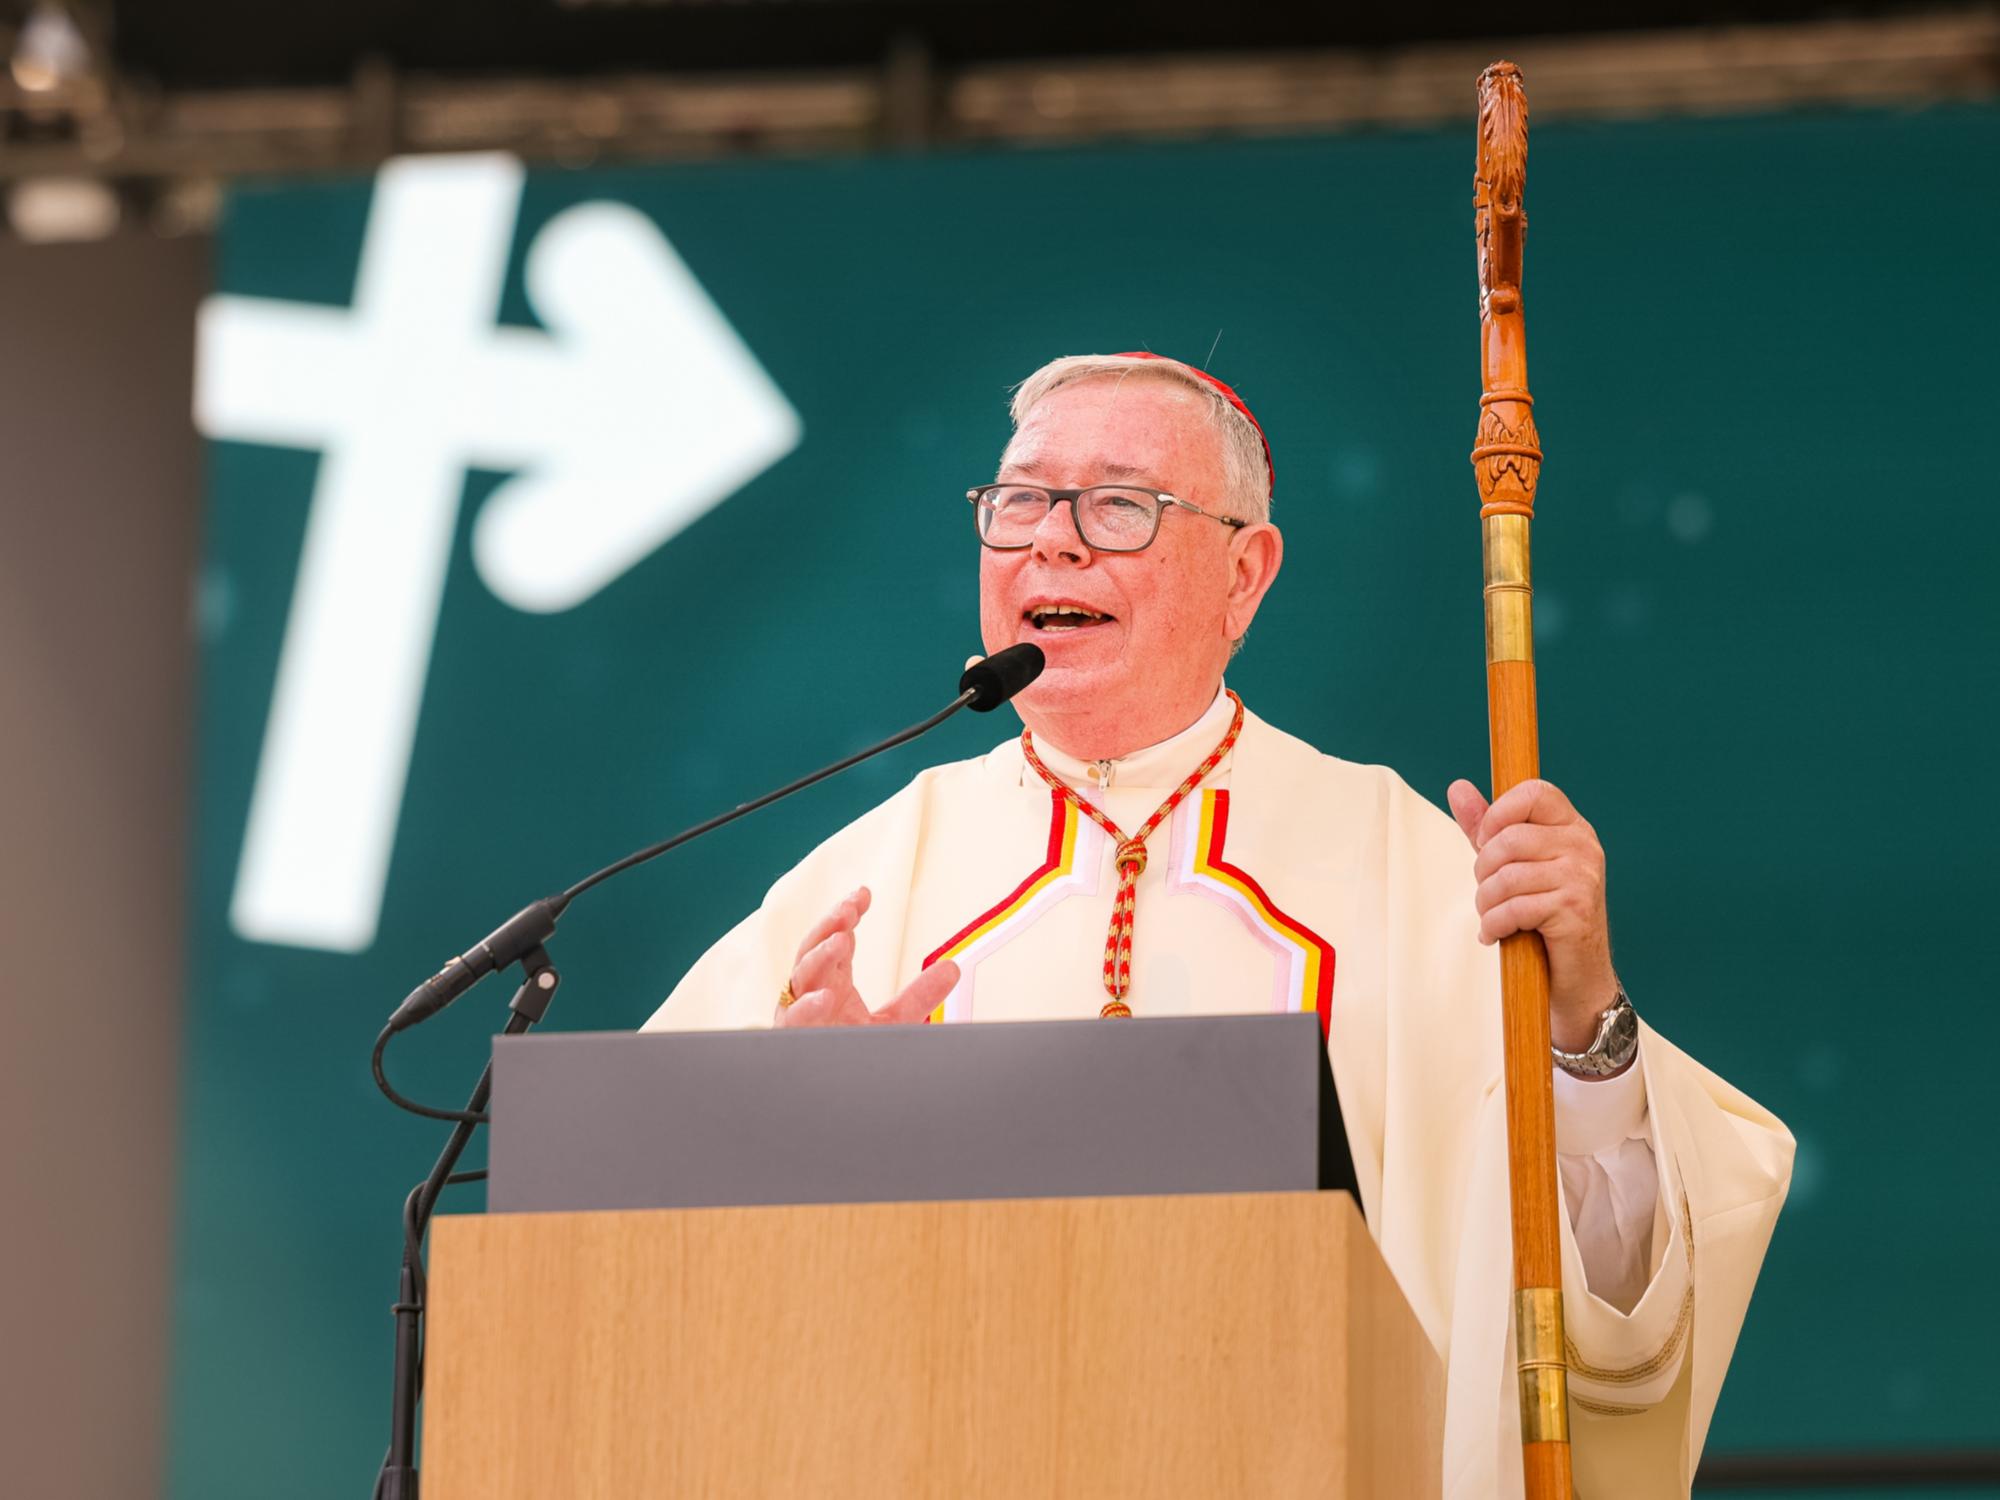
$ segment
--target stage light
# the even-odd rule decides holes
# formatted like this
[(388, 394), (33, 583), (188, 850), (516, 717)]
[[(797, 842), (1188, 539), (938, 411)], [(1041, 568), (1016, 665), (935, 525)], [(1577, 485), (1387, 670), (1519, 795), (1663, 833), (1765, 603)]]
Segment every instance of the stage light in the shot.
[(90, 48), (81, 30), (65, 8), (44, 0), (33, 8), (20, 30), (9, 64), (14, 83), (26, 93), (50, 93), (90, 73), (92, 62)]
[(122, 217), (119, 196), (110, 184), (86, 177), (54, 176), (28, 179), (14, 185), (8, 193), (6, 203), (8, 223), (16, 237), (31, 243), (54, 243), (104, 239), (117, 231)]

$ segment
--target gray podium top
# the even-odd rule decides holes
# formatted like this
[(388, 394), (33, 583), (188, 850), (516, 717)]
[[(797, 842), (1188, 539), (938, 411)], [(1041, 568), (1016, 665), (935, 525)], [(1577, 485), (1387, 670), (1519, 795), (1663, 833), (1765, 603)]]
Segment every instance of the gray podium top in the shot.
[(1316, 1016), (1299, 1014), (727, 1032), (558, 1034), (495, 1039), (487, 1207), (498, 1212), (1355, 1188), (1353, 1168)]

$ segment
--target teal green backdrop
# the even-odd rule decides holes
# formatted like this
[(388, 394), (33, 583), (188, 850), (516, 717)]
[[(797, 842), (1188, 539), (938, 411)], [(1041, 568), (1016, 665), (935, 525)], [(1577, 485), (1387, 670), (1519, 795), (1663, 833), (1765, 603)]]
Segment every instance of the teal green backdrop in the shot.
[[(181, 1500), (362, 1496), (385, 1443), (398, 1205), (433, 1157), (442, 1129), (392, 1111), (368, 1079), (370, 1041), (408, 987), (530, 897), (917, 718), (945, 695), (977, 637), (967, 485), (988, 474), (1007, 434), (1006, 387), (1055, 354), (1147, 347), (1212, 364), (1256, 409), (1275, 446), (1287, 567), (1230, 679), (1265, 717), (1339, 755), (1394, 765), (1427, 796), (1486, 767), (1476, 506), (1468, 460), (1478, 397), (1469, 132), (529, 174), (502, 320), (531, 325), (520, 260), (536, 228), (577, 202), (614, 199), (656, 222), (803, 418), (800, 446), (601, 593), (564, 614), (522, 614), (485, 588), (467, 549), (479, 502), (504, 476), (469, 473), (377, 939), (356, 956), (244, 942), (227, 913), (318, 456), (237, 442), (211, 445), (171, 1485)], [(2000, 111), (1959, 107), (1911, 113), (1536, 127), (1528, 263), (1532, 379), (1546, 450), (1536, 557), (1545, 762), (1607, 844), (1618, 966), (1646, 1015), (1796, 1129), (1798, 1174), (1713, 1427), (1713, 1450), (2000, 1442), (1992, 1379), (2000, 1205), (1991, 1186), (1992, 855), (1986, 844), (2000, 530), (1992, 496)], [(594, 894), (564, 920), (556, 1028), (632, 1027), (785, 866), (929, 761), (977, 753), (1012, 725), (969, 719)], [(346, 306), (371, 185), (350, 181), (235, 192), (220, 243), (220, 290)], [(444, 1103), (470, 1087), (508, 992), (490, 983), (391, 1054), (406, 1089)]]

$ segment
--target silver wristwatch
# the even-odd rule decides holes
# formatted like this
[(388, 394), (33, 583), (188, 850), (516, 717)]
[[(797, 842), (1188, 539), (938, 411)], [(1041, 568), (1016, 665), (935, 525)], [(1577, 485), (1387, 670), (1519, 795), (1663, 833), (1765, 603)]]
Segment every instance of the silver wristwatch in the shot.
[(1584, 1079), (1600, 1079), (1622, 1071), (1631, 1061), (1638, 1047), (1638, 1025), (1636, 1012), (1620, 983), (1611, 1006), (1600, 1014), (1595, 1035), (1590, 1046), (1582, 1052), (1567, 1052), (1551, 1045), (1554, 1064), (1573, 1076)]

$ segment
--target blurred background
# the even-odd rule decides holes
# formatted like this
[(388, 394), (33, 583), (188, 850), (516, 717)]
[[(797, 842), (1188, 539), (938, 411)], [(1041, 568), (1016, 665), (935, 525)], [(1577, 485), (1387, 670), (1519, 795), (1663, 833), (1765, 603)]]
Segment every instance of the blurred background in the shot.
[[(919, 717), (977, 645), (967, 488), (1005, 442), (1007, 387), (1053, 355), (1147, 347), (1207, 365), (1242, 391), (1274, 442), (1289, 566), (1230, 682), (1270, 720), (1348, 758), (1392, 763), (1429, 796), (1485, 765), (1476, 502), (1467, 463), (1478, 394), (1471, 204), (1473, 78), (1499, 55), (1523, 65), (1533, 113), (1527, 294), (1545, 466), (1536, 549), (1546, 765), (1605, 835), (1621, 972), (1646, 1015), (1797, 1131), (1798, 1173), (1715, 1420), (1703, 1494), (2000, 1494), (2000, 1200), (1990, 1173), (1993, 875), (1984, 845), (2000, 530), (1990, 493), (2000, 306), (2000, 11), (1800, 3), (1330, 7), (809, 0), (7, 0), (0, 4), (0, 789), (0, 913), (0, 1443), (7, 1495), (221, 1499), (363, 1494), (385, 1439), (399, 1203), (433, 1158), (438, 1130), (391, 1111), (368, 1080), (369, 1042), (409, 986), (530, 897)], [(559, 1028), (633, 1027), (781, 869), (929, 760), (976, 753), (1008, 727), (964, 722), (592, 896), (564, 922)], [(398, 1050), (405, 1087), (440, 1101), (470, 1088), (503, 997), (483, 989)]]

